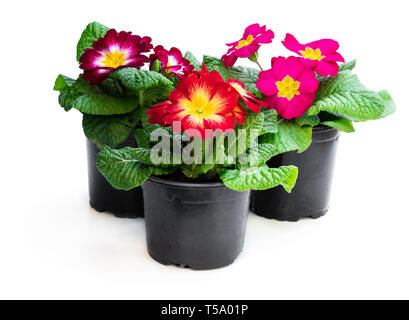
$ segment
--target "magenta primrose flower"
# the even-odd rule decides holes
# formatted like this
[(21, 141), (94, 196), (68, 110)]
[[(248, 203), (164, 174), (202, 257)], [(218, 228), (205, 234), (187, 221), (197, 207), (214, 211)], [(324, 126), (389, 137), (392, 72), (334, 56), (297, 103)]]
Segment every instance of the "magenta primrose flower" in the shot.
[(103, 38), (100, 38), (92, 44), (92, 48), (86, 48), (80, 59), (80, 68), (84, 70), (83, 78), (90, 81), (91, 85), (96, 85), (109, 76), (110, 72), (120, 68), (131, 67), (139, 68), (150, 61), (148, 57), (141, 54), (149, 51), (153, 48), (150, 37), (141, 37), (137, 35), (133, 35), (129, 32), (122, 31), (118, 33), (115, 29), (110, 29)]
[(312, 69), (304, 65), (301, 58), (295, 57), (284, 58), (284, 57), (272, 58), (272, 68), (268, 70), (264, 71), (259, 74), (259, 79), (256, 83), (258, 88), (265, 96), (264, 100), (268, 103), (268, 109), (275, 109), (279, 115), (288, 120), (300, 117), (312, 106), (319, 83)]
[(178, 48), (172, 47), (168, 52), (163, 46), (159, 45), (154, 48), (154, 54), (150, 55), (151, 63), (151, 67), (153, 63), (157, 58), (161, 62), (162, 68), (162, 72), (170, 74), (174, 74), (181, 78), (186, 76), (194, 70), (194, 66), (190, 64), (189, 60), (184, 58), (181, 52)]
[(247, 58), (256, 53), (262, 44), (271, 43), (274, 37), (274, 32), (271, 30), (267, 30), (265, 25), (261, 28), (259, 24), (252, 24), (246, 28), (242, 38), (238, 41), (231, 43), (225, 44), (230, 47), (225, 55), (223, 55), (221, 59), (222, 59), (226, 67), (231, 67), (234, 65), (238, 58)]
[(281, 43), (289, 50), (303, 57), (304, 64), (314, 69), (316, 73), (324, 77), (331, 76), (336, 76), (339, 70), (338, 62), (345, 62), (345, 59), (337, 51), (339, 48), (339, 44), (337, 41), (330, 39), (324, 39), (305, 44), (300, 44), (294, 36), (290, 34), (287, 34), (285, 40)]

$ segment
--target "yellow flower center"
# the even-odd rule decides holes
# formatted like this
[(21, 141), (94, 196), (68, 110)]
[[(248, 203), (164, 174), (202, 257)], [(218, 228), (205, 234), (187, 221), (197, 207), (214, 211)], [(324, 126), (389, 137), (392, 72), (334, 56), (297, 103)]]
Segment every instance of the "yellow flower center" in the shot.
[(209, 101), (209, 97), (207, 93), (201, 90), (197, 90), (190, 100), (187, 100), (185, 105), (188, 112), (194, 116), (200, 118), (205, 118), (210, 117), (214, 114), (217, 107), (217, 103), (217, 99), (213, 99)]
[(279, 91), (278, 93), (278, 97), (284, 97), (288, 99), (290, 102), (294, 97), (296, 95), (300, 95), (300, 93), (298, 90), (300, 86), (300, 82), (296, 81), (291, 77), (287, 75), (282, 81), (278, 81), (277, 80), (276, 85)]
[(105, 58), (106, 59), (101, 62), (103, 63), (105, 67), (118, 68), (118, 67), (123, 65), (128, 60), (124, 59), (125, 55), (125, 53), (123, 52), (121, 53), (117, 50), (116, 49), (114, 53), (106, 53), (104, 54)]
[(252, 35), (247, 35), (249, 36), (245, 39), (240, 40), (238, 45), (234, 48), (239, 49), (248, 45), (252, 43), (254, 39)]
[(305, 51), (300, 50), (300, 54), (306, 59), (321, 61), (326, 56), (323, 56), (320, 49), (318, 48), (314, 50), (312, 48), (308, 47), (305, 50)]

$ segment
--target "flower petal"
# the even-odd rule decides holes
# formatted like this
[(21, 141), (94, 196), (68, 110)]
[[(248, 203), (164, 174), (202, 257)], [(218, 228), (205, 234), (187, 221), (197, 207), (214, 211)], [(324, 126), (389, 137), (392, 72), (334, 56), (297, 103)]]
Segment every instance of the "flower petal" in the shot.
[(100, 69), (86, 70), (84, 71), (83, 75), (83, 79), (87, 80), (89, 81), (91, 85), (96, 85), (100, 83), (109, 76), (110, 72), (114, 69), (110, 68), (98, 68)]
[(236, 122), (240, 125), (244, 124), (247, 116), (248, 115), (244, 109), (240, 104), (237, 104), (234, 108), (232, 114)]
[(255, 41), (258, 43), (261, 43), (266, 44), (271, 43), (275, 36), (274, 32), (271, 30), (267, 30), (266, 32), (257, 37)]
[(171, 124), (167, 124), (164, 120), (164, 117), (167, 112), (167, 108), (171, 103), (170, 101), (167, 101), (160, 103), (153, 106), (145, 112), (150, 116), (148, 123), (154, 124), (158, 124), (164, 127), (168, 126)]
[(224, 54), (221, 59), (224, 63), (226, 67), (232, 67), (235, 63), (237, 61), (238, 57), (232, 54), (228, 55), (229, 54)]
[(339, 70), (339, 67), (337, 63), (335, 62), (328, 61), (323, 60), (318, 63), (315, 69), (316, 73), (324, 77), (328, 77), (329, 76), (333, 77), (336, 76)]
[(318, 41), (318, 47), (324, 55), (327, 55), (336, 52), (339, 48), (339, 44), (337, 41), (330, 39), (323, 39)]
[(277, 94), (278, 92), (277, 85), (276, 87), (275, 83), (277, 79), (274, 74), (274, 73), (271, 69), (269, 70), (263, 71), (259, 73), (259, 78), (256, 82), (256, 84), (259, 90), (265, 95), (271, 96)]
[(272, 71), (276, 79), (281, 80), (286, 76), (288, 75), (287, 63), (287, 59), (283, 57), (279, 57), (275, 58), (272, 58), (271, 65), (272, 63)]
[(328, 55), (324, 58), (325, 61), (340, 62), (345, 62), (345, 60), (342, 56), (342, 55), (337, 52), (333, 53), (332, 53)]
[(291, 34), (287, 33), (284, 41), (282, 41), (282, 44), (289, 50), (298, 54), (299, 54), (299, 51), (304, 49), (303, 45), (300, 44), (295, 37)]
[(311, 69), (304, 69), (304, 70), (300, 76), (299, 75), (298, 81), (300, 82), (300, 86), (299, 91), (303, 93), (315, 93), (319, 86), (319, 82), (314, 73)]
[(245, 39), (250, 35), (251, 35), (254, 37), (258, 36), (259, 35), (264, 32), (265, 32), (266, 26), (260, 27), (261, 26), (257, 23), (250, 25), (248, 27), (247, 26), (243, 35), (244, 40)]
[(252, 43), (234, 51), (234, 55), (240, 58), (247, 58), (251, 55), (255, 53), (260, 47), (261, 46), (257, 44), (253, 42), (254, 43)]
[(305, 70), (305, 68), (302, 63), (300, 58), (291, 56), (288, 58), (287, 59), (287, 75), (291, 76), (294, 79), (298, 78), (301, 73)]
[(84, 54), (80, 57), (80, 68), (84, 70), (88, 70), (98, 68), (105, 67), (104, 63), (101, 62), (105, 59), (105, 56), (100, 52), (94, 49), (88, 48), (84, 50)]
[(251, 110), (256, 113), (260, 112), (261, 109), (260, 106), (254, 103), (247, 99), (243, 99), (244, 102), (247, 107)]

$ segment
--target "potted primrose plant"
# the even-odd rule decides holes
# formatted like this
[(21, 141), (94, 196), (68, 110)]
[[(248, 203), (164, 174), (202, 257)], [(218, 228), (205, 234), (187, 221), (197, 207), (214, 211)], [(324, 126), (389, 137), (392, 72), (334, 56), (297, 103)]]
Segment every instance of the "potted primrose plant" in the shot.
[(383, 118), (393, 113), (396, 108), (388, 91), (375, 92), (366, 88), (352, 71), (356, 65), (356, 61), (345, 63), (344, 59), (338, 51), (339, 43), (330, 39), (324, 39), (305, 44), (300, 44), (293, 35), (287, 34), (282, 45), (297, 55), (286, 58), (282, 57), (272, 58), (270, 69), (264, 71), (257, 61), (260, 33), (256, 24), (247, 28), (241, 40), (227, 45), (232, 48), (222, 58), (227, 67), (233, 66), (237, 59), (247, 57), (258, 64), (262, 70), (256, 83), (268, 104), (267, 108), (276, 110), (279, 117), (277, 131), (264, 135), (259, 142), (273, 144), (275, 148), (267, 164), (271, 167), (293, 164), (300, 168), (297, 184), (290, 195), (277, 189), (253, 192), (251, 209), (257, 214), (267, 218), (285, 221), (296, 221), (302, 218), (317, 218), (327, 213), (336, 152), (340, 132), (354, 132), (353, 123)]
[[(88, 164), (90, 205), (99, 212), (108, 211), (119, 217), (135, 218), (143, 216), (143, 206), (142, 189), (138, 187), (128, 191), (116, 190), (109, 184), (96, 168), (96, 154), (104, 145), (114, 148), (120, 148), (126, 146), (136, 147), (138, 141), (143, 134), (144, 130), (141, 126), (141, 118), (144, 114), (145, 107), (165, 99), (174, 86), (178, 73), (163, 75), (159, 73), (146, 70), (140, 70), (142, 66), (150, 64), (151, 58), (146, 55), (152, 51), (151, 37), (141, 37), (124, 31), (118, 32), (96, 22), (89, 24), (83, 32), (77, 46), (77, 59), (83, 72), (76, 80), (59, 74), (53, 90), (59, 91), (59, 103), (65, 111), (76, 109), (82, 113), (83, 117), (82, 126), (86, 137)], [(174, 48), (171, 51), (176, 60), (171, 62), (177, 64), (179, 60), (186, 61), (178, 49)], [(194, 66), (186, 66), (187, 70), (192, 70)], [(158, 53), (167, 51), (163, 49)], [(138, 73), (132, 73), (133, 69)]]
[[(276, 147), (269, 142), (258, 144), (259, 139), (278, 130), (277, 114), (275, 110), (266, 109), (267, 103), (256, 97), (261, 95), (256, 85), (259, 73), (257, 69), (241, 67), (227, 68), (221, 59), (205, 56), (201, 63), (189, 52), (184, 56), (195, 69), (178, 78), (167, 99), (148, 108), (142, 122), (144, 137), (138, 140), (138, 148), (128, 147), (117, 149), (105, 145), (97, 157), (97, 167), (115, 189), (131, 190), (142, 185), (143, 190), (148, 251), (152, 258), (165, 265), (180, 265), (200, 270), (217, 268), (232, 264), (243, 248), (249, 204), (250, 190), (265, 190), (281, 185), (287, 192), (291, 191), (297, 179), (298, 169), (292, 165), (270, 168), (266, 165)], [(162, 57), (156, 47), (151, 69), (166, 75), (186, 67), (181, 63), (178, 69), (170, 70), (166, 67), (170, 57)], [(131, 89), (133, 83), (127, 80), (131, 74), (138, 74), (140, 70), (128, 69), (127, 73), (121, 73), (119, 80)], [(273, 33), (262, 27), (263, 34), (272, 41)]]

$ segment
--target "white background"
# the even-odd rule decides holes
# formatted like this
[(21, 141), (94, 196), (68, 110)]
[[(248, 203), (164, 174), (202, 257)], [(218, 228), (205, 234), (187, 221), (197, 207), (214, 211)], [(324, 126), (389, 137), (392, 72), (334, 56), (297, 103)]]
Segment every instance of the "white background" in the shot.
[[(0, 14), (1, 34), (0, 67), (1, 146), (0, 187), (0, 298), (62, 298), (203, 299), (368, 298), (409, 298), (408, 131), (409, 107), (408, 10), (406, 1), (334, 1), (134, 1), (39, 1), (4, 1)], [(79, 111), (64, 112), (57, 103), (57, 93), (52, 91), (53, 83), (59, 73), (74, 77), (80, 73), (75, 58), (75, 46), (83, 29), (90, 21), (98, 21), (108, 26), (152, 37), (155, 44), (192, 51), (197, 57), (206, 54), (221, 56), (226, 50), (224, 43), (239, 39), (245, 26), (257, 22), (267, 25), (277, 33), (274, 42), (260, 49), (262, 63), (267, 69), (270, 57), (286, 53), (279, 44), (286, 32), (291, 32), (303, 42), (329, 37), (340, 41), (342, 53), (347, 60), (358, 58), (357, 72), (363, 83), (373, 90), (389, 89), (398, 107), (396, 114), (384, 120), (359, 124), (355, 133), (341, 135), (330, 211), (323, 219), (289, 223), (270, 221), (250, 214), (244, 252), (232, 266), (214, 271), (198, 272), (162, 266), (147, 255), (143, 220), (122, 220), (93, 211), (88, 204), (86, 153)]]

